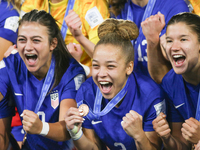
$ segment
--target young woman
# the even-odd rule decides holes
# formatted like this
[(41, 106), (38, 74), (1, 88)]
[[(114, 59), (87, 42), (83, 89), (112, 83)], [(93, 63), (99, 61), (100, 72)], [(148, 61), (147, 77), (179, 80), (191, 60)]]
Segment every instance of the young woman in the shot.
[(143, 32), (147, 40), (148, 68), (151, 76), (155, 81), (161, 85), (168, 95), (172, 101), (169, 101), (170, 104), (168, 120), (169, 118), (169, 125), (165, 118), (166, 116), (162, 114), (156, 118), (153, 122), (154, 127), (155, 131), (159, 134), (163, 141), (166, 149), (174, 149), (179, 150), (190, 149), (192, 144), (196, 144), (200, 139), (200, 121), (199, 103), (200, 99), (199, 94), (200, 84), (200, 16), (190, 13), (181, 13), (177, 15), (173, 16), (167, 25), (166, 36), (166, 52), (171, 64), (173, 68), (172, 70), (169, 64), (165, 61), (159, 48), (159, 35), (161, 30), (165, 25), (165, 21), (164, 17), (160, 12), (158, 14), (149, 18), (142, 23)]
[[(101, 24), (98, 29), (98, 32), (100, 40), (95, 47), (92, 65), (92, 77), (86, 80), (81, 86), (77, 93), (76, 100), (80, 108), (71, 108), (67, 111), (65, 119), (66, 124), (72, 138), (77, 148), (85, 150), (96, 149), (106, 149), (106, 145), (110, 149), (143, 149), (160, 149), (162, 143), (153, 129), (152, 122), (160, 112), (165, 110), (163, 94), (158, 86), (148, 77), (133, 72), (134, 50), (130, 41), (138, 37), (138, 28), (133, 22), (129, 21), (110, 19)], [(87, 116), (83, 118), (83, 116), (88, 112)], [(83, 108), (83, 111), (78, 109)]]
[[(26, 132), (25, 140), (22, 149), (36, 149), (34, 150), (43, 149), (71, 149), (73, 146), (71, 141), (65, 141), (71, 139), (65, 127), (64, 114), (71, 107), (75, 107), (76, 105), (75, 98), (76, 92), (85, 77), (84, 71), (77, 61), (75, 61), (67, 51), (66, 47), (61, 35), (59, 28), (51, 15), (44, 11), (33, 10), (23, 16), (19, 23), (19, 28), (18, 32), (17, 45), (18, 53), (14, 55), (12, 54), (0, 62), (0, 97), (1, 103), (5, 103), (5, 107), (8, 106), (7, 101), (8, 95), (12, 95), (18, 110), (21, 115), (23, 127)], [(9, 113), (7, 112), (1, 112), (2, 114)], [(5, 122), (9, 122), (8, 118)], [(63, 141), (65, 142), (58, 142)]]
[[(166, 18), (166, 22), (168, 22), (172, 16), (178, 13), (183, 12), (188, 12), (189, 10), (184, 0), (174, 0), (173, 2), (170, 0), (118, 0), (109, 0), (110, 6), (111, 4), (112, 17), (114, 18), (128, 20), (135, 22), (139, 29), (139, 35), (137, 39), (133, 41), (133, 43), (135, 51), (134, 67), (134, 71), (140, 72), (144, 74), (149, 76), (148, 70), (147, 67), (147, 60), (148, 62), (147, 55), (147, 45), (145, 37), (142, 32), (141, 23), (143, 21), (147, 18), (152, 15), (154, 15), (160, 12), (164, 14)], [(160, 38), (162, 39), (165, 37), (166, 27), (167, 26), (164, 26), (160, 34)], [(165, 43), (165, 40), (162, 42)], [(160, 45), (164, 46), (164, 44)]]

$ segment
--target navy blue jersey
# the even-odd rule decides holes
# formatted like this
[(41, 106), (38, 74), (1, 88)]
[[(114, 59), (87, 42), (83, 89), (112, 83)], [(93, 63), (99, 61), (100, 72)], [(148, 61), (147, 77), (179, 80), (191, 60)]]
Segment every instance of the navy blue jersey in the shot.
[[(154, 131), (152, 124), (152, 122), (157, 116), (161, 111), (165, 113), (165, 102), (162, 91), (160, 89), (150, 78), (140, 74), (133, 73), (129, 76), (130, 82), (128, 87), (128, 91), (119, 107), (115, 107), (109, 112), (105, 115), (96, 120), (92, 120), (86, 116), (82, 127), (86, 128), (93, 129), (104, 144), (101, 146), (106, 149), (105, 146), (106, 145), (112, 150), (123, 149), (124, 147), (128, 150), (136, 149), (134, 139), (129, 136), (123, 129), (121, 125), (122, 118), (131, 110), (133, 110), (143, 116), (143, 127), (144, 131)], [(92, 78), (89, 78), (83, 83), (77, 93), (76, 100), (78, 104), (84, 103), (88, 105), (91, 111), (93, 112), (94, 104), (96, 93), (97, 87)], [(107, 105), (109, 101), (107, 99), (103, 98), (101, 105), (102, 110)]]
[(196, 118), (195, 117), (197, 107), (198, 97), (200, 86), (200, 84), (196, 86), (186, 82), (181, 75), (176, 74), (172, 68), (165, 76), (162, 81), (161, 85), (162, 87), (166, 92), (171, 100), (169, 103), (170, 104), (168, 117), (170, 122), (185, 122), (183, 121), (192, 117)]
[[(165, 19), (166, 25), (171, 18), (171, 17), (181, 12), (189, 12), (189, 10), (186, 4), (183, 0), (156, 0), (155, 5), (150, 15), (154, 15), (158, 13), (160, 11), (165, 17)], [(135, 51), (134, 71), (141, 72), (144, 74), (149, 76), (148, 70), (147, 67), (147, 42), (145, 37), (142, 33), (141, 38), (142, 38), (141, 43), (139, 43), (137, 47), (134, 47)], [(141, 7), (131, 2), (131, 6), (132, 10), (131, 14), (133, 15), (133, 20), (130, 20), (134, 22), (135, 22), (138, 27), (139, 28), (140, 28), (142, 20), (146, 7), (147, 6)], [(129, 2), (127, 2), (124, 7), (121, 14), (116, 17), (119, 19), (127, 19), (128, 3)], [(165, 26), (160, 35), (163, 35), (166, 31), (166, 26)]]
[[(20, 114), (26, 109), (34, 111), (40, 95), (44, 80), (39, 80), (28, 71), (23, 61), (20, 57), (18, 53), (14, 55), (11, 55), (7, 58), (3, 59), (0, 63), (0, 91), (5, 98), (8, 92), (12, 94), (19, 113)], [(51, 123), (57, 122), (59, 118), (59, 105), (62, 100), (67, 99), (75, 99), (76, 92), (80, 85), (85, 79), (85, 74), (83, 68), (73, 59), (71, 59), (70, 64), (67, 70), (64, 74), (59, 84), (54, 88), (53, 88), (49, 94), (47, 94), (38, 112), (37, 113), (40, 119), (43, 121)], [(71, 149), (72, 145), (72, 141), (58, 142), (51, 140), (39, 135), (34, 135), (28, 134), (27, 139), (25, 143), (26, 148), (35, 150), (42, 149)], [(0, 113), (4, 114), (8, 112), (1, 111)], [(28, 76), (27, 81), (26, 79), (26, 75)], [(52, 88), (53, 83), (51, 83)]]
[(8, 2), (5, 0), (1, 0), (0, 5), (0, 15), (1, 13), (0, 18), (0, 37), (12, 42), (12, 43), (16, 43), (17, 35), (18, 24), (19, 18), (19, 14), (15, 9), (14, 10), (12, 5), (11, 3), (8, 7)]

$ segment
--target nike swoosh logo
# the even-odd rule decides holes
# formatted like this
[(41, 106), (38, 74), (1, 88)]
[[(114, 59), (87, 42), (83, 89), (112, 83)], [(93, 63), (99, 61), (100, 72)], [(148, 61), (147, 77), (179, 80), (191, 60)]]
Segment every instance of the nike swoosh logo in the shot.
[(17, 96), (23, 96), (23, 94), (19, 93), (15, 93), (15, 92), (13, 93)]
[(96, 121), (92, 120), (92, 124), (98, 124), (103, 122), (101, 121)]
[(186, 103), (182, 103), (182, 104), (175, 106), (176, 109), (180, 107)]

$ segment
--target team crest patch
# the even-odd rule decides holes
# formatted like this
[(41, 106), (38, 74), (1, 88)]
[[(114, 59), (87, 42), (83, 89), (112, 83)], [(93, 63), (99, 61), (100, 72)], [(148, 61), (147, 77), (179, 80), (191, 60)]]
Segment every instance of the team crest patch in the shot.
[(58, 107), (59, 103), (59, 97), (58, 93), (52, 93), (51, 95), (50, 93), (51, 102), (51, 106), (55, 109)]

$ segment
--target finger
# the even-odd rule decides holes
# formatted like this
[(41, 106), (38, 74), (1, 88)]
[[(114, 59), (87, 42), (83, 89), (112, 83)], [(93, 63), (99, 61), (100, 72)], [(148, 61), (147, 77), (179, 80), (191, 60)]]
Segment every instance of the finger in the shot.
[(165, 24), (165, 18), (163, 14), (159, 11), (158, 13), (159, 19), (162, 24)]
[(182, 133), (186, 136), (189, 137), (193, 136), (192, 135), (191, 132), (183, 127), (184, 128), (181, 128)]

